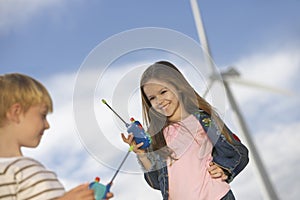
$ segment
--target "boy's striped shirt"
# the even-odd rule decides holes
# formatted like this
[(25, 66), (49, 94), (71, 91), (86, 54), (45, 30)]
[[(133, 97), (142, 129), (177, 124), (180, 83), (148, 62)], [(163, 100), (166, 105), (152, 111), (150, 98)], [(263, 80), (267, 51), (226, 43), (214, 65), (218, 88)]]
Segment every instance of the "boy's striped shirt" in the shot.
[(55, 173), (46, 169), (42, 164), (35, 160), (31, 158), (25, 157), (18, 157), (14, 158), (0, 158), (0, 200), (47, 200), (54, 199), (61, 196), (66, 192), (63, 186), (59, 181)]

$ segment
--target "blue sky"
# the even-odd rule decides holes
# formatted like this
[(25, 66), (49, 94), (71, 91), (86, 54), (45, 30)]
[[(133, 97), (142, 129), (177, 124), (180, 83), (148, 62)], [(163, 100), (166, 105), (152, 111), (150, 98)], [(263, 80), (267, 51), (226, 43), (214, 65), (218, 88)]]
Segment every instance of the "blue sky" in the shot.
[[(0, 31), (1, 53), (0, 61), (1, 71), (13, 70), (46, 75), (57, 72), (57, 70), (63, 71), (77, 70), (83, 60), (92, 49), (102, 41), (113, 35), (130, 29), (144, 27), (164, 27), (179, 31), (199, 41), (197, 35), (189, 1), (173, 1), (169, 0), (163, 1), (100, 1), (95, 0), (86, 2), (78, 0), (72, 1), (45, 1), (41, 2), (32, 0), (25, 4), (20, 1), (14, 0), (12, 1), (1, 1), (1, 27)], [(200, 1), (201, 10), (214, 59), (218, 66), (229, 65), (244, 54), (253, 52), (260, 47), (262, 41), (269, 40), (271, 34), (274, 41), (268, 41), (278, 48), (290, 37), (296, 38), (299, 31), (298, 14), (297, 9), (299, 4), (298, 0), (278, 1), (264, 1)], [(19, 8), (14, 3), (19, 2)]]
[[(113, 36), (122, 32), (138, 28), (151, 27), (167, 28), (183, 34), (198, 42), (199, 41), (189, 1), (155, 0), (151, 1), (79, 0), (26, 0), (0, 0), (0, 73), (18, 72), (28, 74), (43, 82), (52, 94), (55, 105), (55, 112), (49, 116), (51, 128), (38, 149), (26, 150), (27, 154), (39, 159), (48, 167), (55, 170), (67, 188), (91, 180), (95, 176), (102, 176), (104, 181), (108, 181), (114, 172), (102, 162), (97, 162), (97, 156), (88, 154), (91, 149), (85, 149), (81, 139), (78, 135), (73, 113), (73, 93), (77, 72), (95, 48)], [(299, 11), (300, 1), (296, 0), (280, 1), (230, 1), (198, 1), (215, 65), (221, 70), (229, 66), (235, 66), (244, 79), (274, 87), (291, 91), (293, 95), (289, 96), (255, 88), (249, 88), (235, 84), (232, 88), (244, 114), (254, 139), (277, 191), (282, 199), (296, 199), (299, 195), (298, 189), (300, 177), (298, 170), (300, 166), (300, 159), (292, 155), (299, 155), (300, 149), (295, 141), (299, 141), (300, 117), (298, 110), (299, 104), (300, 47), (300, 15)], [(160, 199), (160, 195), (147, 187), (139, 173), (123, 173), (118, 176), (112, 189), (117, 199)], [(132, 69), (132, 63), (139, 65), (165, 56), (170, 59), (169, 54), (160, 54), (146, 51), (135, 54), (124, 55), (117, 66), (103, 75), (103, 81), (115, 82), (117, 86), (111, 85), (112, 89), (118, 90), (118, 83)], [(263, 199), (256, 180), (252, 162), (231, 185), (238, 199)], [(120, 132), (121, 128), (116, 129), (116, 121), (105, 108), (95, 108), (98, 122), (105, 133)], [(116, 151), (123, 150), (120, 152), (107, 154), (107, 159), (116, 164), (122, 158), (125, 148), (117, 134), (110, 144), (115, 145)], [(225, 108), (226, 118), (232, 129), (238, 131), (234, 117), (227, 103)], [(130, 171), (138, 169), (133, 155), (124, 167)], [(113, 92), (98, 86), (97, 94), (111, 98)], [(130, 111), (138, 115), (139, 110), (129, 106)], [(108, 51), (114, 52), (114, 45)], [(58, 144), (58, 141), (64, 141), (64, 145)], [(145, 40), (150, 39), (142, 35)], [(111, 126), (104, 126), (105, 122)]]

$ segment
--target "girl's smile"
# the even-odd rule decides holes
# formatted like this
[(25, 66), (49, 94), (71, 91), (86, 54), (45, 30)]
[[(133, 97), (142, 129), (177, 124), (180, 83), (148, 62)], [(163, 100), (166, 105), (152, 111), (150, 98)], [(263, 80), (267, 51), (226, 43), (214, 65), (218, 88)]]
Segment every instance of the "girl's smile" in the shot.
[(143, 90), (155, 111), (156, 111), (162, 114), (167, 117), (169, 121), (178, 121), (187, 116), (187, 114), (183, 107), (179, 97), (179, 95), (175, 87), (165, 82), (157, 80), (150, 80), (143, 86)]

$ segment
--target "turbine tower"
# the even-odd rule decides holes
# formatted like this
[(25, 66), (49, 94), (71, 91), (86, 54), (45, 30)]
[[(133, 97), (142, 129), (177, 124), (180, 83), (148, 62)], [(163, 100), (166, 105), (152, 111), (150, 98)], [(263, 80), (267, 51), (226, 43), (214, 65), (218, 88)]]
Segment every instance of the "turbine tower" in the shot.
[[(190, 2), (200, 42), (204, 50), (206, 55), (204, 55), (207, 63), (211, 68), (214, 74), (211, 75), (211, 79), (208, 87), (208, 91), (215, 81), (219, 81), (224, 84), (225, 90), (230, 104), (237, 117), (238, 122), (242, 132), (243, 137), (249, 149), (250, 155), (257, 173), (259, 181), (262, 187), (262, 194), (265, 200), (277, 200), (279, 199), (274, 189), (261, 159), (253, 141), (249, 133), (247, 126), (238, 106), (235, 100), (230, 88), (229, 83), (230, 78), (239, 76), (239, 74), (236, 70), (232, 68), (230, 70), (221, 73), (222, 80), (216, 75), (216, 71), (212, 59), (211, 54), (207, 40), (205, 31), (197, 1), (198, 0), (190, 0)], [(207, 94), (205, 92), (204, 96)]]

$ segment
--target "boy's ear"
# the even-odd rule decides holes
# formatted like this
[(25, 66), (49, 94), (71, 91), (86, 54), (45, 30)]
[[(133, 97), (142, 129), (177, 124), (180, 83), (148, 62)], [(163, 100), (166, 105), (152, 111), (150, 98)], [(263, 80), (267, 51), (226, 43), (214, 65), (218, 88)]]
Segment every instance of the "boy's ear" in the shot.
[(20, 116), (22, 112), (22, 106), (18, 103), (16, 103), (12, 105), (8, 110), (6, 114), (6, 116), (9, 122), (10, 121), (18, 123), (20, 122)]

